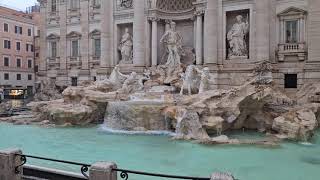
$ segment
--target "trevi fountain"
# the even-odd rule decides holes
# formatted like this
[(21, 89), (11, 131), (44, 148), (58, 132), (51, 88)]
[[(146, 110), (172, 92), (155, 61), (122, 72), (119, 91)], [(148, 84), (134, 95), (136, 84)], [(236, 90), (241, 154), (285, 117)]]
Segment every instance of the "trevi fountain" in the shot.
[[(294, 93), (289, 93), (279, 86), (273, 74), (278, 67), (271, 61), (265, 60), (254, 63), (251, 71), (240, 77), (242, 83), (226, 88), (218, 88), (218, 74), (209, 66), (198, 64), (197, 50), (186, 48), (184, 40), (188, 38), (176, 29), (178, 23), (174, 20), (166, 20), (166, 29), (158, 39), (157, 43), (162, 49), (156, 64), (146, 68), (128, 71), (125, 67), (135, 62), (134, 35), (130, 27), (123, 28), (116, 48), (119, 55), (119, 61), (108, 75), (95, 81), (83, 81), (77, 86), (69, 86), (60, 94), (51, 81), (42, 80), (34, 101), (27, 105), (32, 111), (19, 115), (0, 119), (4, 123), (0, 124), (1, 148), (17, 146), (29, 154), (48, 155), (60, 159), (66, 159), (91, 163), (100, 160), (112, 160), (127, 168), (161, 172), (194, 176), (201, 176), (216, 171), (230, 172), (239, 179), (254, 180), (284, 179), (297, 180), (314, 180), (319, 177), (320, 157), (320, 133), (318, 129), (320, 120), (320, 82), (305, 83)], [(230, 14), (232, 20), (225, 33), (225, 57), (230, 61), (236, 60), (245, 61), (252, 56), (252, 42), (249, 38), (252, 20), (248, 9)], [(44, 164), (38, 160), (31, 163), (51, 167), (62, 168), (54, 164)], [(74, 167), (65, 166), (64, 169), (75, 171)]]

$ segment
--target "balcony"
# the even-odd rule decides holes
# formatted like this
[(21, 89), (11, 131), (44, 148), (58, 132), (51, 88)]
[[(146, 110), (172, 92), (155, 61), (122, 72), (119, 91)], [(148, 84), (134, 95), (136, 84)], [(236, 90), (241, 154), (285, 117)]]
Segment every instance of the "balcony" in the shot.
[(71, 56), (67, 58), (68, 62), (67, 60), (67, 65), (68, 69), (72, 69), (73, 67), (76, 68), (81, 69), (82, 64), (81, 59), (81, 57), (80, 56), (76, 57), (73, 57)]
[(60, 63), (60, 58), (58, 57), (48, 57), (47, 60), (47, 65), (49, 70), (59, 69)]
[(306, 60), (307, 48), (305, 43), (286, 43), (282, 44), (279, 44), (278, 47), (278, 59), (281, 63), (281, 61), (285, 61), (287, 58), (288, 57), (296, 57), (296, 58), (298, 61), (302, 61)]

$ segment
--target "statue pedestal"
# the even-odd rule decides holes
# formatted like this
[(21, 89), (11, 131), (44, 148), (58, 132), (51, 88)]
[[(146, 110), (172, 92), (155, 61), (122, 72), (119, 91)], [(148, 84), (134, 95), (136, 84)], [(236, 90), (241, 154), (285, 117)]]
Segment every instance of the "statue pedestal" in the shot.
[(121, 72), (124, 73), (129, 73), (134, 72), (139, 73), (143, 73), (146, 68), (145, 66), (139, 66), (132, 64), (118, 64), (119, 67)]

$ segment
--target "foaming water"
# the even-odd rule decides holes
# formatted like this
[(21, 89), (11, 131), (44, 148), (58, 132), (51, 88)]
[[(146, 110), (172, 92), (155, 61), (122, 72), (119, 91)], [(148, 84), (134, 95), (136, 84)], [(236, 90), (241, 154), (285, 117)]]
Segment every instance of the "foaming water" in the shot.
[(110, 128), (109, 128), (104, 124), (99, 126), (98, 131), (106, 134), (125, 135), (145, 135), (162, 136), (171, 136), (171, 137), (176, 135), (177, 134), (169, 131), (131, 131), (121, 130), (117, 130)]

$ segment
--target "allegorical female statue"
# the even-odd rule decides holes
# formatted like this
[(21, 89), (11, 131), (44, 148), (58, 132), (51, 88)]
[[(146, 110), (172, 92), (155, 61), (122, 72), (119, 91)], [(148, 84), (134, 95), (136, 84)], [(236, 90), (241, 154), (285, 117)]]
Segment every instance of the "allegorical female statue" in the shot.
[(236, 17), (236, 21), (237, 21), (232, 27), (228, 33), (227, 35), (227, 39), (229, 43), (228, 56), (229, 60), (230, 59), (238, 57), (248, 57), (248, 50), (246, 41), (246, 37), (249, 32), (249, 28), (248, 17), (246, 21), (247, 22), (243, 22), (243, 16), (239, 15), (237, 16)]
[(121, 53), (121, 59), (120, 64), (130, 64), (132, 63), (132, 59), (133, 43), (132, 36), (129, 32), (129, 29), (127, 28), (125, 28), (125, 33), (123, 35), (119, 45), (119, 49)]

